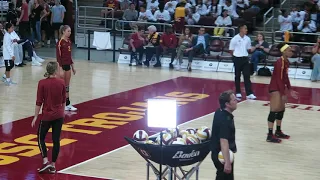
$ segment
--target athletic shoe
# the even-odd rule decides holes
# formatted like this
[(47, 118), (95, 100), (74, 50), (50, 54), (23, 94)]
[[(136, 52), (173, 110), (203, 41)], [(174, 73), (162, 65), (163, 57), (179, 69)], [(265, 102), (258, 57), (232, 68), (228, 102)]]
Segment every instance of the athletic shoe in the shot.
[(3, 83), (4, 82), (6, 82), (6, 77), (4, 75), (2, 78)]
[(256, 96), (252, 94), (251, 94), (247, 96), (247, 99), (252, 99), (252, 100), (256, 99)]
[(275, 135), (277, 138), (285, 139), (289, 139), (290, 137), (290, 136), (285, 134), (281, 131), (277, 131), (276, 130)]
[(44, 163), (40, 169), (38, 169), (39, 174), (40, 173), (42, 173), (48, 171), (46, 170), (50, 170), (48, 169), (52, 167), (52, 166), (48, 161), (45, 165)]
[(38, 61), (39, 63), (43, 63), (45, 60), (37, 56), (35, 57), (36, 61)]
[(17, 83), (12, 81), (11, 79), (9, 83), (11, 84), (9, 85), (16, 85)]
[(73, 107), (75, 106), (69, 105), (65, 107), (65, 111), (77, 111), (77, 108)]
[(32, 60), (32, 66), (40, 66), (43, 65), (39, 62), (33, 57), (31, 58)]
[(48, 168), (48, 172), (52, 174), (55, 174), (56, 172), (56, 168), (54, 166), (50, 166), (52, 167)]
[(241, 99), (242, 97), (243, 96), (239, 93), (237, 93), (236, 96), (237, 99)]
[(272, 135), (268, 135), (266, 140), (267, 142), (276, 143), (281, 143), (282, 140), (277, 138), (276, 137)]
[(11, 85), (10, 81), (5, 80), (4, 83), (6, 86), (10, 86)]

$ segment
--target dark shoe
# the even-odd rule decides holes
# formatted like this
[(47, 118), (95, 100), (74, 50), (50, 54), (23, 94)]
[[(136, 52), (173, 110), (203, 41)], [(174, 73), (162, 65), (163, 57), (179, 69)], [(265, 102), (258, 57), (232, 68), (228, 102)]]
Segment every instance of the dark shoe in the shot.
[(38, 172), (41, 173), (47, 172), (49, 169), (50, 168), (53, 166), (48, 162), (47, 163), (42, 165), (42, 167), (38, 169)]
[(281, 131), (277, 131), (276, 130), (275, 135), (277, 138), (285, 139), (289, 139), (290, 137), (290, 136), (285, 134)]
[(144, 61), (143, 64), (148, 67), (149, 67), (149, 61)]
[(159, 63), (157, 63), (153, 66), (156, 67), (161, 67), (161, 64)]
[(169, 66), (170, 69), (174, 69), (174, 67), (172, 63), (170, 63)]
[(282, 140), (277, 138), (276, 137), (272, 135), (268, 135), (266, 140), (267, 142), (276, 143), (281, 143)]

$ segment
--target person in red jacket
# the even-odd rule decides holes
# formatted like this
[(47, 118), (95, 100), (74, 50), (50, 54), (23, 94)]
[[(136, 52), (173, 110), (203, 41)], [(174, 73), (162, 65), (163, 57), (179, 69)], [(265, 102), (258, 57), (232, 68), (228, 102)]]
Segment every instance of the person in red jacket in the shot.
[[(288, 139), (291, 137), (283, 133), (281, 129), (281, 123), (284, 115), (285, 109), (285, 105), (287, 102), (287, 93), (289, 92), (292, 97), (296, 99), (298, 98), (298, 94), (296, 91), (292, 90), (290, 82), (288, 75), (289, 63), (288, 59), (293, 55), (291, 48), (288, 44), (280, 43), (277, 48), (281, 51), (282, 55), (274, 64), (274, 69), (269, 86), (270, 98), (270, 112), (268, 118), (268, 133), (266, 141), (274, 143), (280, 143), (282, 139)], [(277, 127), (276, 131), (274, 136), (273, 131), (274, 121), (276, 121)]]
[(60, 73), (59, 71), (60, 77), (64, 79), (66, 86), (66, 93), (67, 91), (66, 98), (66, 106), (65, 110), (68, 111), (75, 111), (78, 109), (71, 105), (69, 95), (69, 88), (71, 76), (71, 69), (73, 73), (75, 76), (76, 72), (72, 58), (72, 54), (71, 50), (72, 44), (69, 38), (70, 38), (71, 32), (71, 28), (67, 25), (62, 25), (60, 29), (61, 38), (58, 42), (56, 46), (56, 53), (57, 61), (59, 64), (60, 68), (59, 69)]
[[(45, 79), (40, 80), (38, 84), (35, 112), (34, 118), (31, 124), (32, 127), (34, 127), (38, 117), (41, 108), (42, 106), (42, 115), (38, 130), (38, 144), (41, 154), (43, 158), (43, 163), (42, 167), (38, 169), (38, 173), (46, 173), (44, 172), (54, 173), (56, 172), (55, 163), (58, 157), (60, 148), (60, 135), (64, 117), (64, 113), (66, 98), (66, 89), (64, 81), (58, 77), (58, 62), (49, 62), (46, 67)], [(52, 159), (52, 163), (50, 164), (47, 157), (47, 148), (45, 142), (45, 138), (50, 128), (52, 128), (52, 138), (53, 142)]]
[(165, 54), (170, 53), (171, 55), (171, 62), (169, 65), (170, 68), (173, 69), (173, 64), (172, 64), (175, 58), (177, 53), (176, 54), (176, 49), (178, 41), (177, 37), (176, 36), (174, 32), (173, 34), (173, 30), (172, 27), (166, 27), (166, 33), (164, 33), (161, 37), (160, 42), (160, 46), (157, 50), (157, 54), (156, 55), (158, 60), (161, 53), (162, 51), (164, 55)]

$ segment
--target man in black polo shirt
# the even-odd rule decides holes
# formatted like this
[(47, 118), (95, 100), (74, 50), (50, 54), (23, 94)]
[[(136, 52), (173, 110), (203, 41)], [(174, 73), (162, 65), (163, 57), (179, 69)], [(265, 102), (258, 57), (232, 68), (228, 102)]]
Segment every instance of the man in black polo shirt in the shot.
[[(234, 117), (232, 113), (237, 107), (237, 99), (232, 91), (226, 91), (221, 93), (219, 99), (220, 108), (215, 111), (212, 127), (211, 147), (212, 155), (212, 159), (215, 166), (217, 170), (216, 176), (216, 180), (234, 180), (233, 169), (233, 163), (230, 162), (230, 158), (229, 149), (235, 153), (237, 149), (235, 141), (235, 134)], [(218, 159), (218, 155), (221, 150), (225, 161), (223, 165)]]

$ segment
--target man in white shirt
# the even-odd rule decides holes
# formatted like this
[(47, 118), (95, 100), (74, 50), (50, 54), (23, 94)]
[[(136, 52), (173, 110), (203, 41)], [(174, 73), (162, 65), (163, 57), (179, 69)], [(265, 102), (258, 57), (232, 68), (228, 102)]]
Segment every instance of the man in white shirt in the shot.
[(239, 28), (239, 34), (238, 34), (232, 38), (230, 44), (229, 48), (230, 52), (233, 57), (234, 66), (235, 70), (235, 77), (236, 95), (237, 99), (241, 99), (242, 97), (241, 93), (240, 84), (241, 72), (243, 75), (244, 80), (246, 95), (247, 95), (247, 99), (256, 99), (256, 97), (253, 93), (251, 88), (250, 73), (250, 66), (248, 56), (248, 52), (251, 48), (251, 40), (247, 35), (246, 37), (247, 31), (247, 26), (245, 25), (240, 25)]

